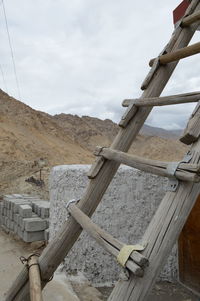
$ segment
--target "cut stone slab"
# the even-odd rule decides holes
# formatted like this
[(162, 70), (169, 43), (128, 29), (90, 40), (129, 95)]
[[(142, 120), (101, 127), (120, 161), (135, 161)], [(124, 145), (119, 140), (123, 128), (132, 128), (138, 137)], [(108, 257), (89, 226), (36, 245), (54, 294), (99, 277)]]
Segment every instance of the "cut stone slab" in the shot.
[(40, 241), (45, 240), (44, 233), (44, 231), (30, 232), (24, 231), (23, 234), (22, 239), (26, 242)]
[(47, 229), (44, 231), (45, 241), (49, 241), (49, 229)]
[(34, 217), (30, 218), (24, 218), (22, 224), (22, 229), (29, 232), (42, 231), (46, 229), (47, 225), (46, 226), (46, 221), (44, 220), (39, 217)]
[(32, 207), (30, 205), (26, 205), (27, 204), (23, 205), (19, 205), (19, 212), (20, 216), (24, 218), (28, 218), (32, 217)]

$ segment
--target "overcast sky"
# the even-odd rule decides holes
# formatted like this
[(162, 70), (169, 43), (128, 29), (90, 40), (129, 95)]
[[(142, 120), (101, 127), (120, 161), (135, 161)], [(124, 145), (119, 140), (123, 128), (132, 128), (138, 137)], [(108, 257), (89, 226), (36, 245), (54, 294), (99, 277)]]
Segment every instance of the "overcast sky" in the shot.
[[(19, 82), (21, 93), (21, 100), (33, 108), (53, 114), (60, 113), (95, 116), (103, 119), (108, 118), (118, 122), (124, 109), (120, 106), (123, 99), (137, 97), (141, 95), (140, 85), (149, 70), (148, 61), (158, 55), (169, 39), (173, 30), (172, 11), (182, 0), (171, 0), (163, 1), (157, 0), (145, 1), (123, 0), (75, 0), (71, 1), (61, 0), (4, 0)], [(199, 55), (182, 60), (164, 91), (163, 95), (196, 91), (200, 90), (200, 64)], [(169, 129), (176, 129), (184, 127), (185, 122), (194, 107), (193, 103), (186, 105), (172, 106), (153, 110), (147, 122), (148, 124)], [(0, 73), (0, 86), (11, 95), (19, 99), (17, 91), (1, 3), (0, 20), (0, 62), (5, 78), (5, 84)], [(191, 42), (198, 41), (199, 31)]]

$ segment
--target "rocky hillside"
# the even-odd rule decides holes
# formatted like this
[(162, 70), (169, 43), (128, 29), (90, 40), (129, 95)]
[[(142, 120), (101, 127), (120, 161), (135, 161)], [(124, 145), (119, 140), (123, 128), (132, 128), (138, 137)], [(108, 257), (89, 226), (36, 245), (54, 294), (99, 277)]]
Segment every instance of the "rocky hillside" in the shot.
[[(61, 128), (62, 127), (66, 134), (72, 137), (74, 141), (78, 143), (83, 147), (91, 151), (94, 150), (96, 145), (105, 146), (109, 146), (118, 132), (120, 128), (115, 123), (110, 120), (101, 120), (97, 118), (85, 116), (80, 117), (76, 115), (64, 114), (60, 114), (54, 116)], [(154, 159), (169, 161), (174, 160), (180, 160), (187, 148), (183, 144), (178, 141), (178, 132), (174, 131), (167, 131), (163, 129), (144, 125), (140, 133), (137, 137), (130, 150), (130, 152), (141, 156), (145, 156)]]
[[(119, 129), (117, 125), (110, 120), (103, 120), (86, 116), (80, 117), (67, 114), (61, 114), (53, 116), (47, 114), (33, 109), (21, 102), (16, 100), (0, 90), (0, 186), (1, 192), (16, 192), (16, 187), (21, 187), (22, 183), (28, 177), (35, 174), (39, 169), (34, 162), (41, 158), (45, 159), (47, 163), (46, 180), (51, 166), (61, 164), (85, 164), (93, 162), (94, 158), (92, 152), (96, 145), (109, 146), (112, 142)], [(166, 160), (179, 160), (184, 154), (186, 147), (174, 139), (176, 138), (174, 134), (161, 129), (144, 126), (141, 133), (137, 138), (132, 147), (130, 152), (155, 159)], [(10, 191), (12, 183), (15, 183), (12, 191)], [(164, 137), (171, 137), (170, 139), (162, 138)], [(29, 184), (26, 184), (26, 190)], [(19, 188), (18, 192), (21, 192)]]

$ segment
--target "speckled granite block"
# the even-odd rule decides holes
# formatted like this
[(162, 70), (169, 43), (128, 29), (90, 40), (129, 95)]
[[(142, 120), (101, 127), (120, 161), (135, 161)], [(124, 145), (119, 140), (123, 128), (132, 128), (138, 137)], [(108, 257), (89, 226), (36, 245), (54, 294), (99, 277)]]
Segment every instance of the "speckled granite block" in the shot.
[[(139, 171), (122, 165), (115, 176), (104, 197), (92, 218), (95, 223), (123, 242), (129, 244), (137, 243), (141, 239), (144, 232), (153, 216), (165, 193), (167, 179)], [(50, 240), (54, 237), (68, 215), (66, 208), (67, 202), (72, 199), (79, 199), (82, 195), (88, 182), (87, 173), (90, 167), (89, 165), (68, 165), (64, 166), (57, 166), (53, 168), (50, 177)], [(65, 270), (70, 273), (79, 270), (85, 274), (88, 279), (94, 283), (104, 283), (111, 282), (118, 279), (120, 268), (113, 257), (105, 251), (91, 238), (85, 232), (84, 231), (68, 255), (65, 259)], [(175, 247), (170, 256), (160, 276), (160, 279), (171, 281), (177, 279), (177, 252)]]

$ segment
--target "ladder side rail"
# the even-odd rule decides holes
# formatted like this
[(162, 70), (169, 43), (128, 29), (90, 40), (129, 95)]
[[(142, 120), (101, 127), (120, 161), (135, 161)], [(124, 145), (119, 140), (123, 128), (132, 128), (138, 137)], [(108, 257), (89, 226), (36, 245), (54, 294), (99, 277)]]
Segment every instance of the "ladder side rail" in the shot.
[[(147, 242), (147, 247), (142, 253), (149, 261), (149, 265), (146, 269), (141, 282), (132, 275), (128, 281), (118, 281), (109, 298), (108, 301), (128, 301), (132, 300), (137, 301), (145, 301), (155, 283), (158, 276), (161, 271), (166, 259), (169, 255), (196, 201), (196, 200), (200, 193), (200, 185), (198, 184), (181, 182), (176, 192), (167, 192), (159, 206), (143, 237), (143, 242)], [(200, 159), (200, 139), (191, 149), (193, 153), (192, 163), (198, 163)]]
[[(44, 250), (39, 259), (42, 279), (43, 280), (42, 285), (44, 287), (59, 265), (68, 253), (79, 236), (82, 230), (79, 224), (71, 217), (69, 217), (58, 233), (56, 238), (50, 242), (48, 246)], [(87, 215), (91, 216), (100, 202), (106, 190), (114, 176), (120, 164), (115, 162), (106, 160), (95, 179), (90, 180), (85, 192), (79, 203), (79, 208)], [(134, 118), (129, 123), (126, 128), (120, 129), (111, 146), (114, 149), (124, 151), (128, 151), (133, 141), (150, 113), (152, 108), (139, 108), (138, 112)], [(142, 98), (153, 97), (157, 97), (161, 94), (176, 66), (179, 62), (174, 62), (165, 66), (160, 66), (146, 90), (142, 93)], [(29, 285), (27, 269), (23, 268), (6, 295), (5, 301), (14, 301), (29, 300)], [(186, 46), (190, 41), (194, 34), (196, 26), (188, 28), (178, 29), (179, 33), (176, 40), (172, 39), (172, 45), (168, 44), (168, 49), (173, 48), (174, 50)], [(193, 0), (189, 8), (194, 7), (200, 2), (196, 0)]]

